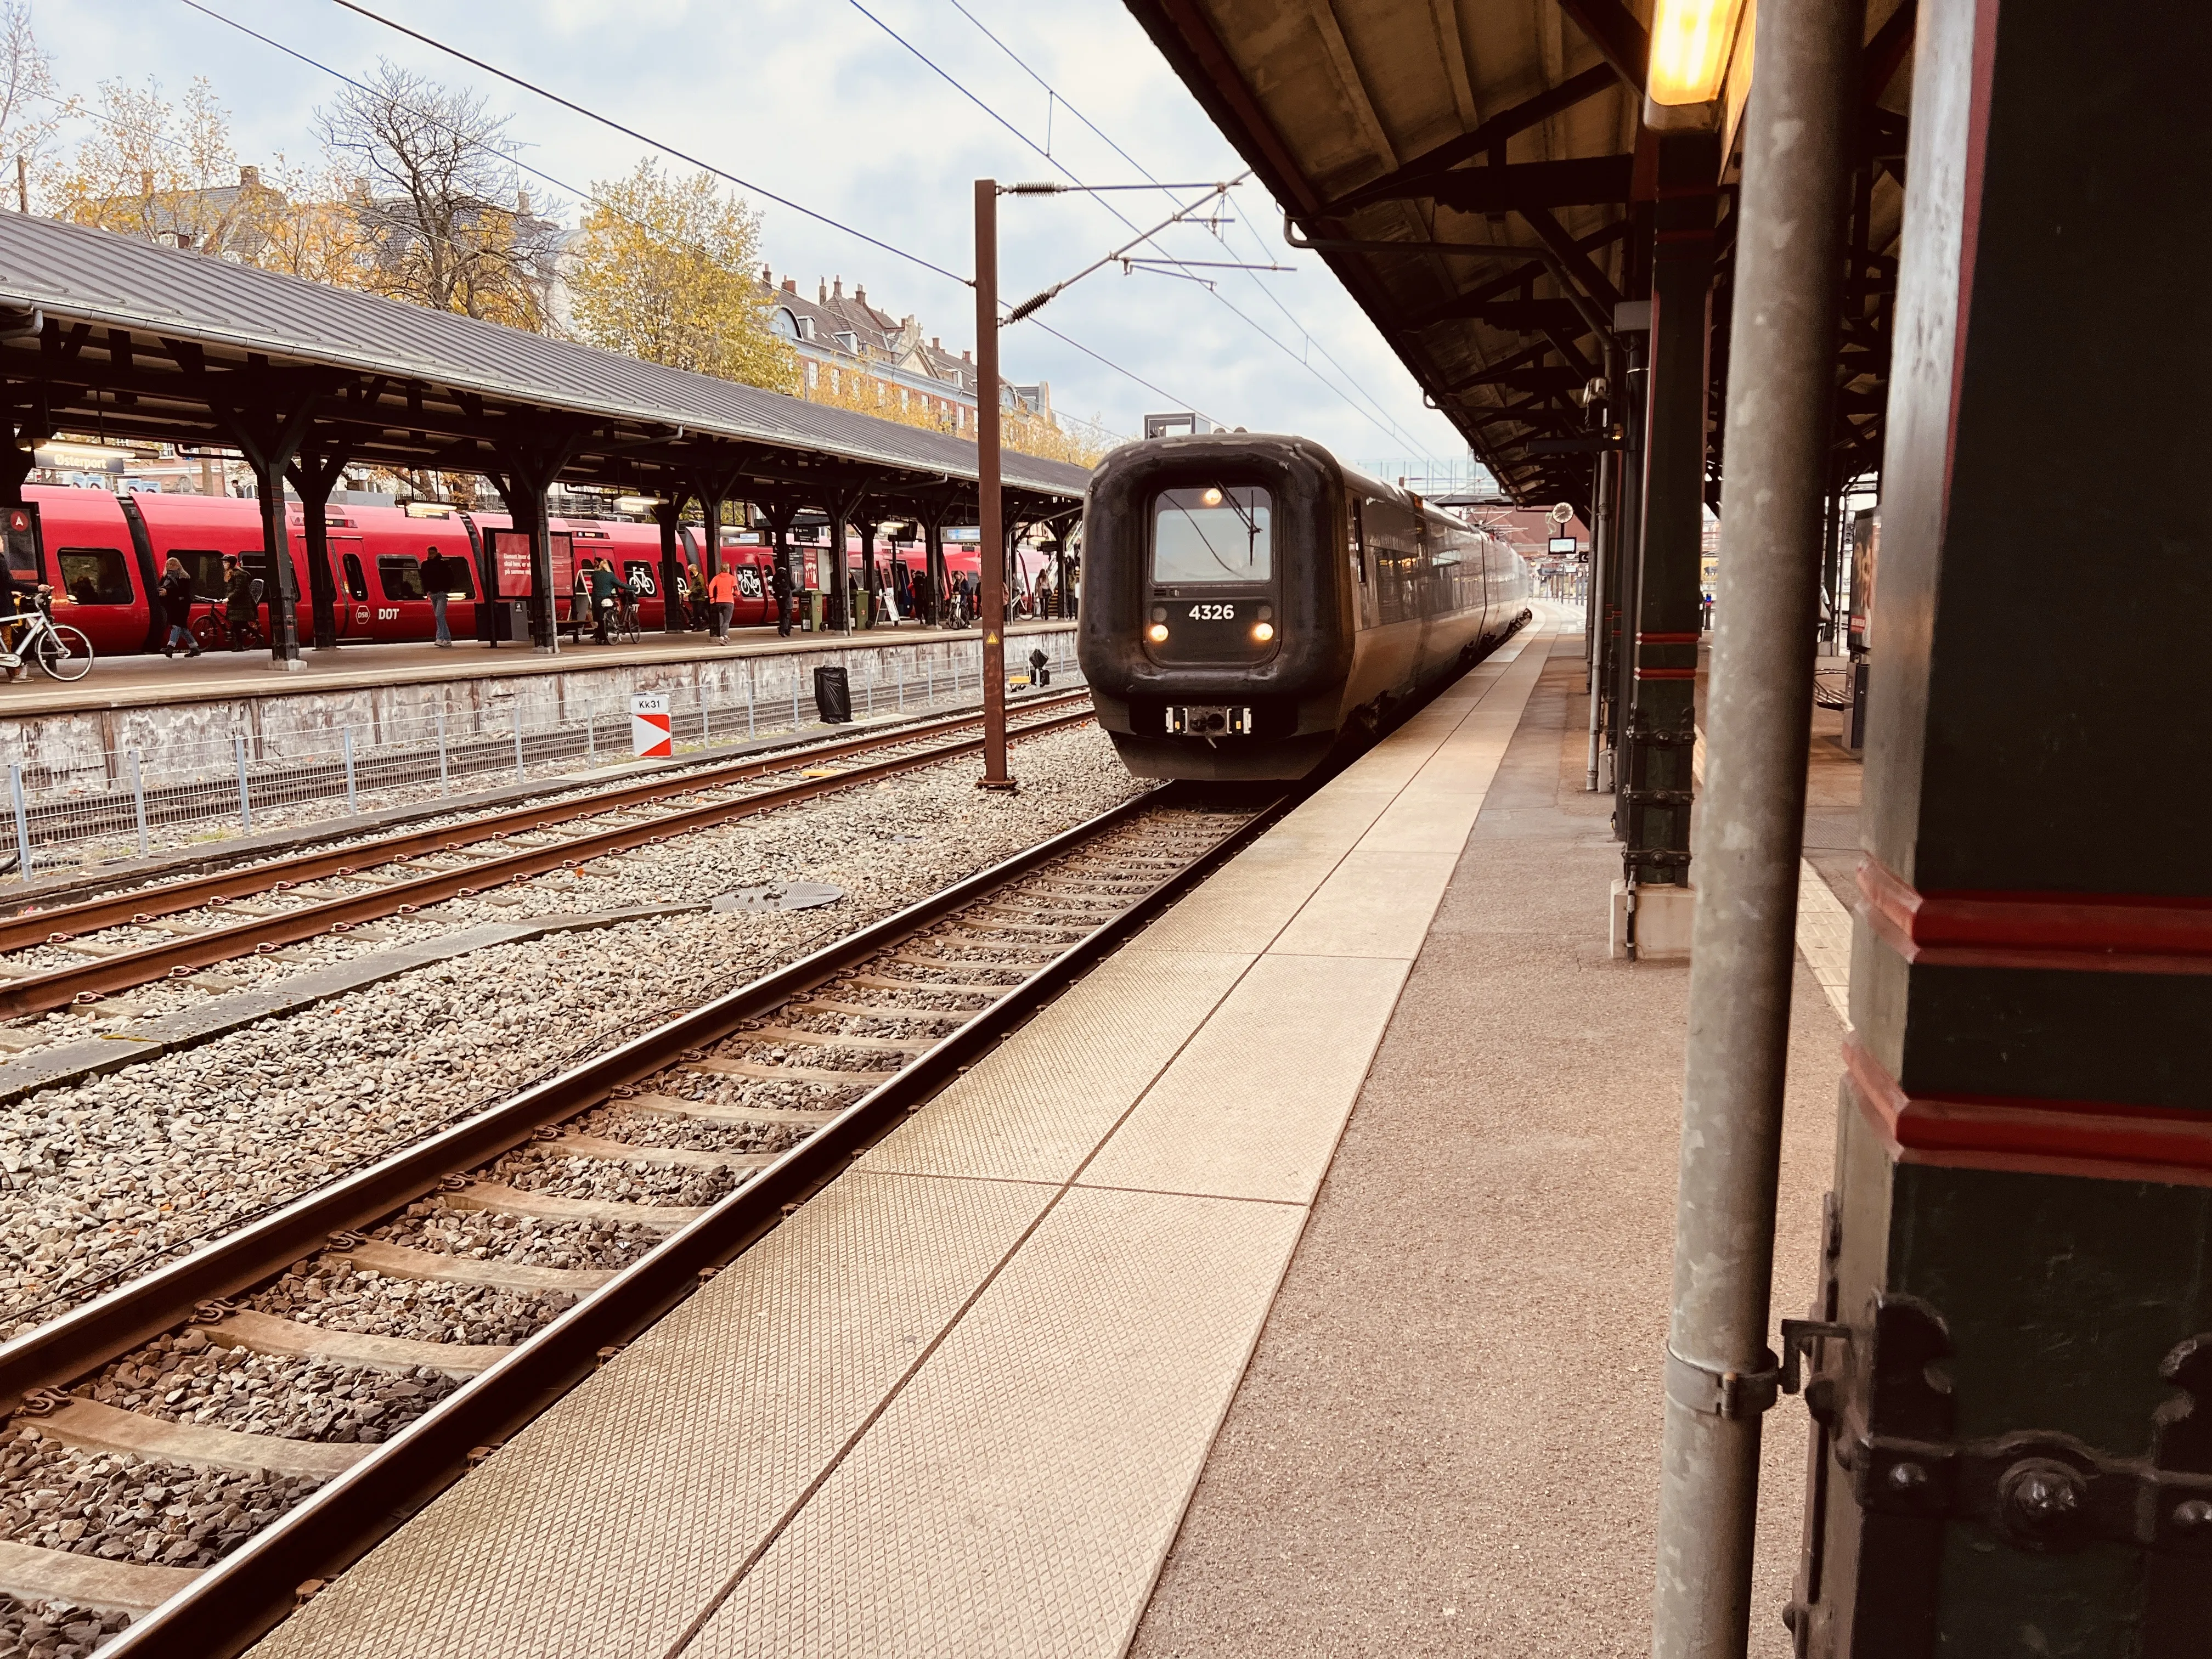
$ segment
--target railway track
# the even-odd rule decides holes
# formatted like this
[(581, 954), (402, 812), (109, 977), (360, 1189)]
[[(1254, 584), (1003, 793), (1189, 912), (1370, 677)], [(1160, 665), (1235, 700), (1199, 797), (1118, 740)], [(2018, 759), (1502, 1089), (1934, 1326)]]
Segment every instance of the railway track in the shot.
[[(0, 1020), (91, 1003), (163, 979), (185, 979), (218, 963), (273, 952), (285, 945), (520, 880), (979, 750), (981, 738), (952, 735), (981, 725), (978, 714), (963, 714), (775, 755), (650, 778), (599, 793), (492, 811), (462, 823), (410, 830), (280, 860), (70, 902), (51, 909), (0, 919)], [(1024, 702), (1009, 736), (1018, 739), (1089, 719), (1087, 692)], [(881, 760), (840, 768), (829, 765), (887, 749), (897, 751)]]
[[(0, 1589), (21, 1602), (44, 1601), (119, 1614), (162, 1607), (101, 1650), (116, 1656), (234, 1654), (825, 1184), (858, 1153), (1259, 829), (1280, 805), (1209, 797), (1178, 785), (1139, 797), (295, 1203), (0, 1348), (0, 1405), (15, 1411), (0, 1436), (0, 1512), (17, 1541), (0, 1543)], [(274, 1365), (341, 1395), (297, 1434), (276, 1434), (225, 1381)], [(77, 1499), (68, 1519), (27, 1509), (41, 1491)], [(416, 1334), (349, 1328), (405, 1322), (412, 1308)], [(207, 1504), (166, 1502), (190, 1490), (214, 1493)]]

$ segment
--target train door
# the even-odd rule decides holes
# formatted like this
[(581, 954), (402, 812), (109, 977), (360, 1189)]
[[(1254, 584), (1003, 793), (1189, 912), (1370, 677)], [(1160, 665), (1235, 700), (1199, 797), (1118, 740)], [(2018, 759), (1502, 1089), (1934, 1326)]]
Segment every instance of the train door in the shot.
[(395, 642), (433, 636), (428, 594), (422, 579), (421, 561), (413, 552), (379, 552), (375, 556), (375, 592), (373, 597), (372, 635), (380, 642)]
[(335, 599), (337, 638), (343, 641), (366, 642), (374, 638), (374, 605), (367, 568), (364, 538), (356, 534), (331, 533), (327, 538)]

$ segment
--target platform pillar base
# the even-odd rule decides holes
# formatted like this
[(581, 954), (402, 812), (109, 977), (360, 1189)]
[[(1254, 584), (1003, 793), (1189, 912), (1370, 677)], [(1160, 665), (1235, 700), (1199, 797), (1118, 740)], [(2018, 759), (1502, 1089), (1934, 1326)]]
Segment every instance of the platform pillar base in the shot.
[[(1637, 890), (1636, 960), (1684, 962), (1689, 960), (1696, 897), (1695, 887), (1640, 884)], [(1628, 956), (1627, 887), (1624, 879), (1615, 879), (1610, 887), (1609, 955), (1616, 960)]]

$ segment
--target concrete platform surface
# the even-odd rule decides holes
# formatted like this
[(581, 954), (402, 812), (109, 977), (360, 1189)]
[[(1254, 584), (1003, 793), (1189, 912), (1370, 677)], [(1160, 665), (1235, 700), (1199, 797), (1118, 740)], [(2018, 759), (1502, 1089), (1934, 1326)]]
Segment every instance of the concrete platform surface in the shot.
[(1459, 853), (1547, 658), (1547, 639), (1531, 629), (1455, 684), (872, 1150), (848, 1173), (262, 1642), (258, 1655), (441, 1659), (447, 1656), (1117, 1655), (1128, 1643)]
[[(1620, 859), (1607, 824), (1611, 797), (1583, 793), (1585, 720), (1580, 639), (1560, 637), (1453, 873), (1130, 1651), (1142, 1659), (1298, 1659), (1443, 1655), (1629, 1659), (1648, 1655), (1688, 964), (1608, 960), (1601, 906)], [(1811, 973), (1800, 971), (1796, 994), (1774, 1316), (1797, 1316), (1811, 1300), (1839, 1063), (1839, 1019)], [(1752, 1653), (1778, 1659), (1790, 1649), (1778, 1615), (1795, 1571), (1806, 1419), (1788, 1400), (1768, 1418)]]

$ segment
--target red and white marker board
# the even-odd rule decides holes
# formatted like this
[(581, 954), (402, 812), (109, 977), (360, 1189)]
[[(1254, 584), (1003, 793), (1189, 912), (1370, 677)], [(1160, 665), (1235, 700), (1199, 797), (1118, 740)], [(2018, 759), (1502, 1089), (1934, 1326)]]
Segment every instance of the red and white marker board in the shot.
[(635, 694), (630, 700), (634, 756), (641, 758), (672, 757), (672, 753), (671, 700), (665, 694)]

